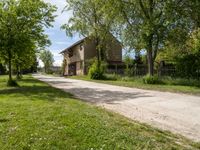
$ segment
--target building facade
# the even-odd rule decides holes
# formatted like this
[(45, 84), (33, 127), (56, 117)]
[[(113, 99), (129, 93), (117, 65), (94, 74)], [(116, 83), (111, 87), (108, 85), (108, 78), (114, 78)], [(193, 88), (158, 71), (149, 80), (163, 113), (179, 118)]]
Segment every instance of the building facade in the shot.
[[(64, 62), (64, 75), (83, 75), (87, 74), (87, 69), (88, 67), (86, 63), (89, 60), (97, 56), (97, 52), (96, 47), (94, 40), (91, 40), (87, 38), (85, 38), (75, 43), (61, 52), (61, 54), (63, 54), (64, 59), (63, 64)], [(122, 62), (122, 47), (120, 42), (116, 39), (113, 40), (108, 44), (106, 60), (108, 64), (110, 63), (114, 64), (116, 63), (117, 64)]]

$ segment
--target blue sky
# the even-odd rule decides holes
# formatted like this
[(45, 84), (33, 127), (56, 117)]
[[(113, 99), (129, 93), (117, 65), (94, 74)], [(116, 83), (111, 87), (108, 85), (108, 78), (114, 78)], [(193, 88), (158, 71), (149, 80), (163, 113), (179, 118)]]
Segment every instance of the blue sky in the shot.
[[(46, 49), (48, 49), (53, 53), (55, 62), (54, 63), (55, 66), (60, 66), (62, 63), (63, 58), (61, 54), (59, 54), (60, 52), (75, 42), (80, 39), (78, 36), (72, 37), (74, 38), (68, 37), (66, 36), (65, 31), (60, 29), (61, 26), (68, 21), (68, 20), (72, 14), (71, 12), (64, 12), (62, 13), (63, 8), (67, 5), (66, 0), (45, 0), (43, 1), (48, 2), (52, 4), (57, 6), (58, 8), (57, 12), (55, 14), (58, 16), (55, 18), (55, 22), (53, 23), (54, 27), (52, 28), (46, 29), (45, 33), (48, 35), (52, 43), (52, 45), (51, 46)], [(43, 64), (40, 60), (40, 66), (43, 66)]]

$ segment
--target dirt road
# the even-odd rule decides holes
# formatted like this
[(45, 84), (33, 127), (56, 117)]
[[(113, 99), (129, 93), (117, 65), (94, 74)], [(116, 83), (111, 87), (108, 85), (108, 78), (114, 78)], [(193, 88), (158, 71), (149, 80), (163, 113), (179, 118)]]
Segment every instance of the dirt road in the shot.
[(129, 118), (143, 122), (159, 128), (164, 130), (168, 130), (172, 132), (180, 134), (196, 141), (200, 141), (200, 97), (190, 95), (165, 92), (152, 91), (133, 88), (122, 87), (85, 81), (64, 78), (62, 77), (55, 77), (36, 74), (34, 77), (40, 80), (48, 83), (52, 86), (74, 94), (78, 98), (121, 114)]

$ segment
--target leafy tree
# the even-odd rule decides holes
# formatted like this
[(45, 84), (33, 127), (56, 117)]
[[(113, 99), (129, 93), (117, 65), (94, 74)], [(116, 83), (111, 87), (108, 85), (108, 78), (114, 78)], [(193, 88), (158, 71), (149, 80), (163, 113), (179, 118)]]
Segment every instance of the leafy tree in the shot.
[(0, 2), (0, 48), (1, 48), (0, 52), (0, 56), (3, 61), (8, 64), (9, 74), (9, 80), (12, 81), (12, 67), (14, 62), (16, 66), (23, 64), (19, 62), (27, 63), (27, 65), (31, 65), (30, 61), (25, 61), (35, 54), (36, 50), (40, 47), (44, 47), (45, 45), (50, 44), (47, 35), (44, 34), (44, 27), (49, 28), (54, 20), (53, 12), (55, 11), (55, 7), (41, 0), (5, 0)]
[(128, 76), (132, 76), (134, 71), (134, 67), (133, 69), (135, 63), (134, 59), (131, 57), (129, 53), (128, 53), (124, 56), (123, 60), (125, 64), (126, 68), (125, 70), (125, 74)]
[(198, 0), (192, 0), (190, 1), (186, 0), (182, 0), (178, 3), (179, 5), (173, 7), (176, 7), (176, 12), (180, 15), (186, 19), (188, 19), (188, 23), (190, 23), (190, 28), (192, 29), (196, 29), (200, 27), (200, 1)]
[(36, 51), (33, 47), (32, 50), (30, 46), (29, 50), (25, 51), (24, 49), (24, 53), (19, 53), (18, 56), (17, 54), (13, 60), (13, 67), (15, 70), (17, 74), (17, 79), (21, 79), (22, 77), (22, 70), (26, 70), (32, 68), (34, 65), (35, 67), (36, 61), (37, 63)]
[(171, 30), (181, 26), (183, 21), (179, 19), (175, 12), (174, 6), (177, 6), (179, 2), (178, 1), (164, 0), (166, 1), (160, 0), (125, 0), (127, 1), (121, 0), (109, 0), (108, 4), (109, 6), (107, 12), (109, 12), (117, 15), (118, 19), (116, 19), (119, 26), (120, 31), (122, 40), (123, 40), (124, 44), (132, 49), (139, 50), (146, 50), (148, 61), (148, 71), (150, 75), (154, 75), (154, 62), (157, 56), (158, 51), (165, 46), (165, 41), (169, 38), (169, 34)]
[(4, 67), (2, 63), (0, 63), (0, 75), (7, 73), (6, 72), (6, 70), (5, 65)]
[(73, 12), (73, 16), (69, 19), (68, 24), (63, 25), (62, 28), (66, 30), (67, 35), (71, 36), (75, 33), (79, 33), (81, 36), (85, 37), (89, 37), (90, 39), (95, 41), (97, 53), (97, 63), (98, 69), (100, 66), (100, 61), (102, 61), (105, 57), (106, 42), (109, 38), (110, 41), (112, 36), (110, 32), (113, 21), (113, 18), (111, 18), (107, 17), (102, 8), (102, 7), (106, 6), (106, 1), (98, 0), (67, 0), (68, 5), (66, 7), (68, 11), (72, 11)]
[(40, 58), (44, 65), (45, 71), (45, 73), (48, 73), (50, 69), (50, 68), (53, 64), (54, 62), (53, 55), (50, 51), (46, 50), (42, 51), (40, 54)]

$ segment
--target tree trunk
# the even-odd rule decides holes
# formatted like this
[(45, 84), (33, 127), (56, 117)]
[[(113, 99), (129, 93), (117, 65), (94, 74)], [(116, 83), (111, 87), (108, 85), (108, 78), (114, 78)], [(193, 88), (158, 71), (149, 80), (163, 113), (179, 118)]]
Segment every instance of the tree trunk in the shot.
[(18, 64), (16, 68), (17, 68), (17, 73), (16, 77), (18, 80), (23, 78), (22, 77), (20, 66), (19, 68)]
[(97, 66), (99, 70), (100, 68), (100, 64), (101, 60), (100, 55), (99, 42), (99, 38), (96, 37), (95, 41), (95, 45), (97, 54)]
[(152, 38), (150, 37), (148, 45), (147, 53), (148, 63), (148, 72), (150, 76), (153, 76), (154, 74), (154, 62), (152, 54), (153, 55), (152, 49), (153, 51), (152, 46)]
[(152, 51), (148, 51), (147, 54), (148, 52), (147, 56), (148, 54), (148, 72), (150, 76), (153, 76), (154, 74), (154, 64), (152, 56)]
[(9, 81), (13, 80), (12, 79), (12, 67), (11, 58), (11, 54), (9, 52), (8, 64), (9, 62), (9, 68), (8, 66), (9, 72)]

